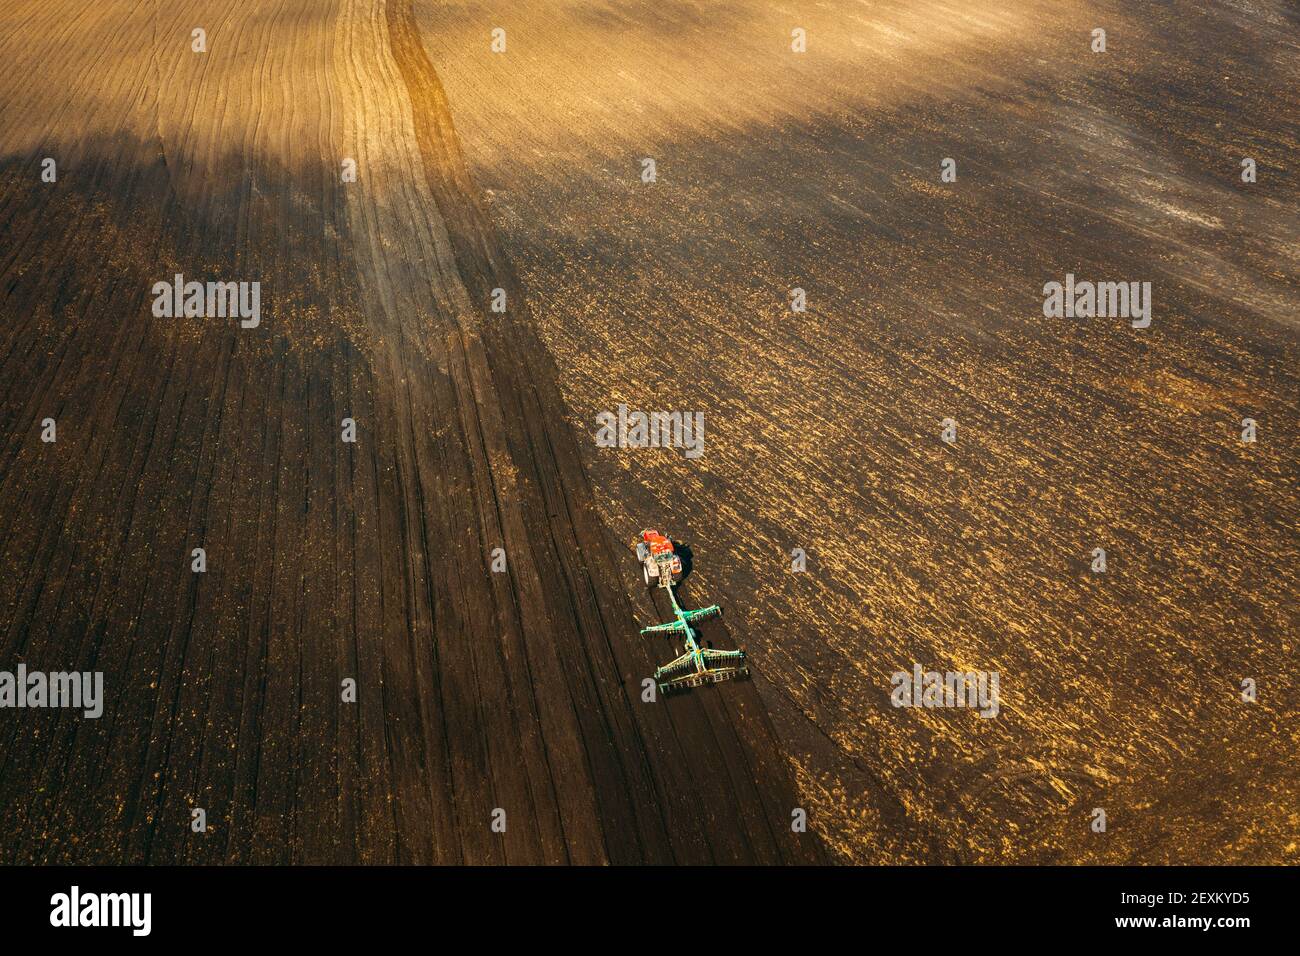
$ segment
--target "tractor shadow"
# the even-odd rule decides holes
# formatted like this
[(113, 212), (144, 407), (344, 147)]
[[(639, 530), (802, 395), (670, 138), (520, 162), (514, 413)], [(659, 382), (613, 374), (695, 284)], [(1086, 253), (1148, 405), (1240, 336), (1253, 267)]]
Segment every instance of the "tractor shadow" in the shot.
[(689, 545), (679, 541), (673, 540), (672, 544), (675, 552), (681, 560), (682, 568), (682, 574), (677, 586), (684, 584), (691, 573), (693, 566), (693, 553)]

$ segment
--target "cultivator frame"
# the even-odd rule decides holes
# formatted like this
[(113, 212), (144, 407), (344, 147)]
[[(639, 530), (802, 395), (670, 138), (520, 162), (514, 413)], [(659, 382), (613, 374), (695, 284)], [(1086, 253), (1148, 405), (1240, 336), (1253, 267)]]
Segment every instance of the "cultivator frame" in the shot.
[(654, 677), (660, 693), (667, 694), (680, 690), (748, 677), (749, 671), (744, 650), (729, 651), (717, 650), (700, 644), (699, 635), (693, 626), (722, 616), (722, 608), (716, 605), (694, 610), (683, 610), (678, 603), (672, 585), (664, 585), (663, 589), (667, 591), (675, 617), (674, 621), (640, 629), (640, 635), (670, 635), (683, 638), (686, 651), (665, 665), (656, 669)]

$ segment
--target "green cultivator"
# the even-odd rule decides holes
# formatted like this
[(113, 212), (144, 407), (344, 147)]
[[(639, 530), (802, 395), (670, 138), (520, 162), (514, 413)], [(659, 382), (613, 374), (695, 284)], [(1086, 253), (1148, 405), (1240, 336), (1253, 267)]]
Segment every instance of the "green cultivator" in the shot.
[(672, 544), (656, 532), (646, 531), (637, 553), (644, 563), (656, 562), (659, 571), (647, 572), (646, 581), (654, 579), (659, 587), (667, 591), (675, 616), (675, 621), (645, 628), (640, 631), (642, 636), (661, 634), (682, 637), (686, 652), (669, 663), (657, 669), (654, 676), (660, 692), (666, 694), (681, 689), (700, 686), (748, 676), (745, 651), (723, 651), (701, 646), (695, 625), (722, 617), (722, 608), (716, 605), (691, 611), (682, 610), (674, 593), (674, 565), (679, 580), (681, 565), (672, 551)]

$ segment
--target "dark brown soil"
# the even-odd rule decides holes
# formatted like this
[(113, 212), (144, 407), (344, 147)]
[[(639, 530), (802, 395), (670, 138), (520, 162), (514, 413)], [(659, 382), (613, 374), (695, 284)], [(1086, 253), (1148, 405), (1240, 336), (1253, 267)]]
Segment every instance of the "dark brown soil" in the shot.
[[(234, 13), (224, 4), (195, 2), (153, 18), (117, 2), (61, 12), (46, 1), (10, 4), (0, 19), (0, 56), (17, 70), (2, 87), (8, 150), (0, 164), (0, 670), (103, 670), (106, 702), (98, 721), (65, 711), (0, 710), (0, 862), (453, 863), (819, 862), (818, 836), (792, 833), (793, 781), (752, 682), (644, 704), (641, 684), (665, 654), (637, 637), (639, 570), (599, 523), (548, 358), (531, 329), (525, 299), (486, 219), (406, 4), (288, 3)], [(154, 319), (149, 287), (178, 271), (188, 278), (261, 281), (263, 318), (255, 330), (226, 318)], [(488, 293), (503, 286), (512, 306), (504, 318), (487, 312)], [(358, 158), (359, 182), (339, 182), (339, 156)], [(39, 182), (40, 157), (59, 157), (58, 183)], [(189, 29), (206, 24), (210, 51), (190, 52)], [(40, 421), (57, 419), (57, 443), (40, 442)], [(344, 417), (356, 419), (358, 442), (340, 441)], [(190, 570), (195, 547), (206, 549), (207, 573)], [(206, 810), (207, 832), (192, 831), (193, 808)], [(341, 701), (347, 678), (357, 681), (357, 703)], [(506, 554), (506, 573), (490, 570), (496, 547)], [(505, 810), (505, 833), (491, 829), (495, 809)]]

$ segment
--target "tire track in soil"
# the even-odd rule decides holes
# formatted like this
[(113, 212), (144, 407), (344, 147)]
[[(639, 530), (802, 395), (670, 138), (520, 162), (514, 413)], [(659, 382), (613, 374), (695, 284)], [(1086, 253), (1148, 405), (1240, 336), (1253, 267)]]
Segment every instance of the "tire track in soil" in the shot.
[[(387, 8), (395, 58), (400, 67), (415, 110), (417, 137), (440, 213), (448, 226), (457, 261), (474, 301), (487, 302), (493, 288), (504, 288), (512, 310), (501, 322), (486, 322), (480, 331), (486, 348), (484, 370), (518, 424), (505, 435), (514, 462), (531, 464), (544, 498), (522, 517), (549, 516), (548, 528), (524, 531), (529, 542), (550, 542), (537, 567), (561, 567), (566, 580), (580, 582), (570, 593), (597, 597), (598, 606), (571, 610), (585, 624), (574, 652), (586, 654), (602, 695), (602, 706), (616, 737), (626, 740), (629, 760), (620, 761), (624, 786), (641, 785), (644, 762), (666, 807), (659, 809), (664, 827), (674, 835), (674, 856), (708, 850), (715, 861), (819, 859), (819, 849), (807, 854), (795, 840), (781, 842), (759, 790), (769, 788), (784, 820), (794, 803), (769, 726), (756, 720), (743, 725), (733, 721), (715, 694), (689, 695), (661, 708), (632, 710), (630, 723), (621, 710), (637, 699), (638, 675), (652, 674), (655, 661), (628, 626), (633, 617), (586, 489), (586, 480), (572, 435), (567, 429), (549, 357), (532, 330), (524, 295), (485, 214), (456, 138), (446, 97), (421, 42), (410, 4), (389, 4)], [(614, 655), (622, 676), (621, 694), (613, 691), (607, 663), (589, 655), (604, 643)], [(693, 846), (682, 847), (674, 831), (679, 822), (701, 817), (708, 821), (703, 830), (692, 830)], [(762, 709), (750, 685), (736, 685), (737, 707), (746, 713)], [(736, 833), (727, 812), (734, 807), (745, 815), (745, 825)], [(751, 765), (770, 771), (759, 784), (745, 778)], [(597, 785), (612, 797), (612, 783), (600, 780)], [(632, 813), (645, 828), (644, 813), (637, 806)], [(648, 748), (630, 735), (630, 731), (649, 741)], [(522, 354), (531, 357), (527, 367), (517, 360)], [(653, 839), (642, 828), (644, 847)], [(681, 741), (666, 753), (663, 745)]]

